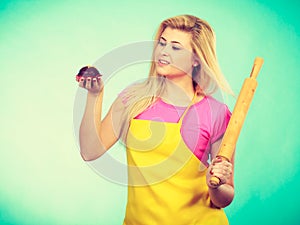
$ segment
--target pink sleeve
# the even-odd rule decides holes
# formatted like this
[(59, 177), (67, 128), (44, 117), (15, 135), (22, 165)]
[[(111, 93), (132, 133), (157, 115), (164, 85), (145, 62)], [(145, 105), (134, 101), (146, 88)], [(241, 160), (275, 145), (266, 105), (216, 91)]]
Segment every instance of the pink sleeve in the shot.
[(118, 98), (120, 98), (124, 106), (125, 104), (126, 106), (127, 100), (126, 96), (125, 98), (126, 90), (126, 89), (122, 90), (118, 95)]
[(121, 99), (123, 104), (126, 105), (127, 105), (127, 103), (130, 97), (130, 95), (134, 94), (134, 90), (135, 90), (136, 83), (132, 83), (134, 84), (131, 84), (124, 89), (118, 94), (118, 98), (120, 98)]
[(225, 132), (229, 122), (231, 115), (231, 113), (228, 108), (227, 105), (223, 104), (222, 105), (222, 106), (218, 108), (214, 113), (213, 111), (212, 120), (212, 125), (211, 144), (215, 142), (220, 138), (222, 137)]

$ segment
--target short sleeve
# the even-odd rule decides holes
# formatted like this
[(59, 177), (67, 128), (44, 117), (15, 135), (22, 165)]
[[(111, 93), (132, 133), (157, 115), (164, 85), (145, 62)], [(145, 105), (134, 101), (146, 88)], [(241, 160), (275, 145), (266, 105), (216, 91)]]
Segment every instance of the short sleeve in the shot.
[(118, 95), (118, 97), (121, 101), (123, 105), (127, 105), (126, 104), (128, 100), (127, 96), (126, 98), (127, 90), (128, 89), (125, 89), (121, 91)]
[(212, 111), (212, 115), (211, 140), (211, 144), (215, 142), (222, 137), (225, 132), (228, 125), (229, 121), (231, 117), (231, 113), (226, 104), (221, 104), (217, 107), (216, 107), (214, 111)]
[(124, 106), (127, 106), (127, 104), (130, 98), (130, 96), (135, 96), (135, 94), (137, 87), (137, 85), (139, 84), (135, 83), (133, 84), (132, 84), (128, 86), (124, 89), (118, 94), (118, 98), (120, 98)]

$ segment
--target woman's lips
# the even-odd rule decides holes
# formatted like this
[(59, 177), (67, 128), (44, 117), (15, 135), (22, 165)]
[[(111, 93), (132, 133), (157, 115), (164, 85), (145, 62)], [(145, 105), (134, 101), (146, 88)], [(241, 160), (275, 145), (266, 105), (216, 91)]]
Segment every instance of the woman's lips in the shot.
[(162, 59), (159, 59), (157, 62), (159, 66), (165, 66), (170, 64), (170, 62), (166, 60)]

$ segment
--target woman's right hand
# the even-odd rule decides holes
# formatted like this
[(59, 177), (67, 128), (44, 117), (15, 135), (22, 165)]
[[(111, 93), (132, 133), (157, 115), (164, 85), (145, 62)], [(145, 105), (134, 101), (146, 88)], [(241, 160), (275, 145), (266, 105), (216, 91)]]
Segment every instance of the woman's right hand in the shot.
[(83, 88), (88, 90), (88, 92), (92, 94), (97, 95), (102, 91), (103, 87), (103, 82), (100, 76), (92, 77), (86, 77), (82, 76), (79, 80), (79, 86)]
[(76, 80), (79, 82), (79, 86), (85, 89), (87, 89), (90, 94), (97, 95), (100, 93), (103, 87), (103, 83), (101, 77), (102, 76), (96, 67), (87, 65), (81, 68), (76, 76)]

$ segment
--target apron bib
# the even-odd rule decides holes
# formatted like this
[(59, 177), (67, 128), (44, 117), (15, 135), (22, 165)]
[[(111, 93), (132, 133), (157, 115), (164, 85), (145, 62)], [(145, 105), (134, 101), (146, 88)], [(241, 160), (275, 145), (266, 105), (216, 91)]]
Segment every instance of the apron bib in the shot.
[(180, 132), (181, 124), (186, 113), (193, 102), (193, 100), (181, 117), (178, 123), (170, 123), (147, 120), (132, 119), (127, 136), (128, 189), (128, 198), (125, 217), (123, 225), (211, 225), (225, 225), (229, 223), (223, 210), (211, 206), (206, 179), (206, 174), (207, 168), (193, 153), (185, 144)]

